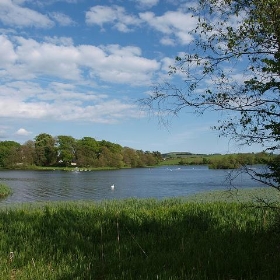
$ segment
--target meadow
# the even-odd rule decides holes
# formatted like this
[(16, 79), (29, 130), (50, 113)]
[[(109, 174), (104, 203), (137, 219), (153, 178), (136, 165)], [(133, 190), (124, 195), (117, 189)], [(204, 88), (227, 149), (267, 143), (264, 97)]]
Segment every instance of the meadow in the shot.
[(195, 154), (180, 152), (176, 153), (169, 153), (164, 155), (164, 160), (160, 162), (160, 165), (208, 165), (209, 168), (214, 169), (235, 169), (239, 168), (244, 165), (266, 164), (275, 156), (270, 154), (262, 152), (263, 153), (249, 153), (227, 154), (224, 155), (220, 154)]
[[(280, 271), (279, 229), (277, 219), (279, 213), (272, 208), (260, 207), (257, 200), (252, 200), (257, 194), (264, 195), (263, 190), (248, 190), (244, 200), (240, 202), (240, 196), (227, 201), (228, 194), (213, 192), (210, 196), (203, 194), (188, 199), (178, 198), (162, 200), (146, 199), (133, 199), (114, 201), (104, 201), (100, 203), (84, 202), (64, 202), (44, 204), (27, 204), (0, 208), (0, 279), (57, 279), (61, 280), (76, 279), (197, 279), (255, 279), (279, 279)], [(273, 206), (277, 206), (278, 199), (272, 191), (266, 199), (275, 199)]]

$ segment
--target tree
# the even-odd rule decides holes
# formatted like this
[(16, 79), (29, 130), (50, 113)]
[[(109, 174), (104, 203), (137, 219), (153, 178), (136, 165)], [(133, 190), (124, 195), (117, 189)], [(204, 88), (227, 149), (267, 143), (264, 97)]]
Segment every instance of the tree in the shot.
[(14, 141), (1, 141), (0, 144), (0, 166), (5, 167), (13, 167), (17, 163), (21, 162), (21, 160), (18, 152), (20, 148), (20, 144)]
[(56, 163), (57, 153), (55, 145), (55, 139), (50, 135), (46, 133), (42, 133), (35, 137), (35, 147), (36, 159), (35, 161), (36, 165), (43, 166), (50, 166)]
[[(142, 105), (147, 106), (152, 110), (178, 115), (181, 110), (189, 108), (198, 113), (202, 113), (206, 110), (224, 111), (224, 116), (215, 127), (222, 136), (230, 136), (242, 144), (250, 145), (254, 143), (262, 144), (265, 150), (276, 153), (280, 148), (280, 14), (280, 0), (200, 0), (198, 4), (190, 9), (197, 22), (196, 28), (191, 33), (194, 39), (193, 50), (189, 47), (190, 52), (177, 56), (174, 63), (170, 68), (170, 81), (160, 85), (156, 85), (152, 95), (140, 101)], [(279, 166), (277, 170), (274, 159), (271, 163), (275, 166), (263, 174), (250, 173), (255, 179), (280, 189)]]
[(35, 158), (35, 145), (34, 141), (29, 140), (22, 145), (21, 144), (20, 154), (21, 152), (22, 162), (23, 166), (30, 166), (34, 164)]
[(135, 150), (131, 148), (128, 147), (124, 147), (122, 151), (123, 160), (124, 164), (124, 166), (128, 167), (132, 167), (133, 168), (137, 167), (137, 155)]
[(111, 167), (120, 168), (123, 166), (123, 162), (122, 160), (123, 158), (121, 153), (115, 152), (113, 150), (109, 149), (107, 145), (103, 145), (100, 149), (100, 153), (98, 162), (100, 167)]
[(98, 162), (98, 157), (100, 153), (100, 149), (98, 141), (91, 137), (83, 137), (82, 139), (78, 140), (77, 141), (77, 162), (79, 166), (85, 166), (83, 167), (91, 166), (93, 167), (98, 165), (97, 160)]
[(58, 156), (58, 160), (62, 166), (68, 166), (70, 165), (72, 161), (76, 161), (76, 154), (77, 146), (75, 138), (74, 138), (70, 136), (65, 136), (61, 135), (56, 137), (57, 150)]
[(123, 162), (122, 147), (118, 144), (113, 143), (108, 141), (102, 140), (100, 142), (99, 140), (100, 149), (99, 158), (99, 166), (106, 166), (120, 168), (123, 166)]

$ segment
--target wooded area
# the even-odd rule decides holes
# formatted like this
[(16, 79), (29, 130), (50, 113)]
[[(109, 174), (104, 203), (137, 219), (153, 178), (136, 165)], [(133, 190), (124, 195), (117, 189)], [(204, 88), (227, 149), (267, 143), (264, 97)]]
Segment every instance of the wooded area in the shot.
[(211, 169), (235, 169), (240, 168), (243, 166), (259, 165), (258, 164), (264, 165), (267, 164), (277, 156), (270, 153), (261, 152), (257, 153), (247, 153), (225, 154), (226, 155), (218, 154), (212, 154), (208, 155), (202, 154), (195, 154), (178, 152), (174, 153), (163, 154), (165, 164), (174, 165), (207, 165)]
[(91, 137), (84, 137), (81, 139), (76, 139), (70, 136), (61, 135), (56, 137), (43, 133), (35, 137), (34, 141), (30, 140), (22, 145), (14, 141), (4, 141), (0, 142), (0, 167), (13, 169), (17, 168), (22, 169), (30, 169), (38, 167), (62, 167), (103, 168), (130, 168), (163, 165), (207, 165), (211, 168), (216, 169), (233, 169), (238, 168), (244, 165), (265, 164), (269, 163), (276, 156), (272, 154), (263, 152), (259, 153), (244, 153), (224, 155), (218, 154), (193, 154), (189, 152), (182, 152), (162, 154), (157, 151), (144, 151), (122, 146), (105, 140), (98, 141)]
[(40, 166), (47, 167), (51, 166), (70, 167), (88, 167), (95, 168), (110, 167), (115, 168), (152, 166), (158, 164), (162, 159), (160, 152), (153, 152), (137, 150), (107, 141), (103, 140), (99, 141), (91, 137), (84, 137), (81, 139), (76, 139), (70, 136), (61, 135), (56, 137), (43, 133), (35, 137), (34, 141), (30, 140), (22, 145), (14, 141), (4, 141), (0, 142), (0, 166), (4, 168), (29, 168), (33, 166)]

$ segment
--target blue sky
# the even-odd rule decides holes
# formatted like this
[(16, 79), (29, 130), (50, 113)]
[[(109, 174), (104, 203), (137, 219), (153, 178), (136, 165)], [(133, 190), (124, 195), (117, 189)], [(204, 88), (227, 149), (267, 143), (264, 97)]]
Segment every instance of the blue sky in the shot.
[(240, 147), (234, 142), (218, 137), (218, 133), (210, 129), (221, 116), (213, 112), (200, 116), (183, 111), (177, 118), (173, 118), (167, 128), (159, 123), (158, 119), (141, 110), (135, 101), (148, 96), (152, 85), (167, 79), (168, 68), (178, 53), (185, 52), (192, 43), (192, 37), (188, 33), (195, 25), (195, 21), (186, 9), (190, 1), (170, 0), (163, 1), (155, 0), (100, 1), (88, 0), (0, 0), (0, 141), (11, 140), (23, 143), (41, 133), (48, 133), (53, 136), (66, 135), (79, 139), (85, 136), (93, 137), (98, 140), (106, 140), (136, 149), (165, 152), (178, 151), (187, 151), (195, 153), (220, 153), (261, 151), (260, 147)]

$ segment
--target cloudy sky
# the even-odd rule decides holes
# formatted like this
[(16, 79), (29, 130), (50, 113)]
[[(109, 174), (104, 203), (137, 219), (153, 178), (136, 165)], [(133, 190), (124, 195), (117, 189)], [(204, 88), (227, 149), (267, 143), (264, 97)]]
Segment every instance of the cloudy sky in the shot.
[[(23, 143), (41, 133), (47, 133), (53, 136), (66, 135), (79, 139), (85, 136), (93, 137), (98, 140), (102, 139), (137, 149), (165, 152), (178, 151), (187, 151), (195, 153), (237, 152), (241, 149), (233, 142), (219, 137), (210, 127), (216, 124), (220, 116), (211, 112), (199, 117), (188, 112), (181, 113), (178, 118), (173, 118), (167, 127), (159, 123), (157, 118), (141, 111), (136, 101), (148, 95), (153, 84), (164, 81), (167, 77), (168, 66), (172, 64), (177, 54), (187, 50), (193, 39), (188, 33), (195, 25), (195, 21), (187, 11), (187, 1), (175, 0), (108, 0), (0, 0), (0, 141), (11, 140)], [(247, 147), (241, 151), (260, 151), (253, 147)]]

